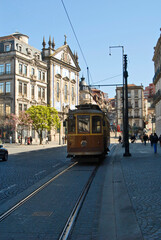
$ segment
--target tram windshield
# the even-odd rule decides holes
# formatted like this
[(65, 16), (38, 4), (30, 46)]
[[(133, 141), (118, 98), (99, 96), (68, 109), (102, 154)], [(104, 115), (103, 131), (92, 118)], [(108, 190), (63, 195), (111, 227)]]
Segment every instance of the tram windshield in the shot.
[(70, 115), (68, 119), (68, 132), (71, 133), (75, 133), (75, 117), (72, 115)]
[(101, 117), (97, 116), (93, 116), (92, 119), (92, 133), (101, 133)]
[(78, 117), (77, 115), (78, 125), (78, 133), (89, 133), (90, 131), (90, 116), (86, 115), (79, 115)]

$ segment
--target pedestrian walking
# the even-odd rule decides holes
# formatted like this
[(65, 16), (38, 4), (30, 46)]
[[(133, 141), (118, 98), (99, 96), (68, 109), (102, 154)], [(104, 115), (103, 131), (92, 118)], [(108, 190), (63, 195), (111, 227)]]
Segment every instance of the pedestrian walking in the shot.
[(158, 139), (160, 143), (160, 148), (161, 146), (161, 134)]
[(32, 136), (30, 136), (30, 144), (32, 144)]
[(153, 139), (154, 153), (157, 153), (157, 147), (158, 137), (156, 133), (154, 133)]
[(146, 145), (146, 141), (148, 140), (148, 137), (145, 133), (143, 137), (144, 145)]
[(64, 135), (62, 138), (63, 144), (64, 146), (65, 139)]
[(46, 144), (49, 144), (49, 139), (47, 135), (46, 138)]
[(10, 144), (12, 144), (12, 136), (10, 136)]
[(27, 144), (27, 139), (28, 139), (26, 135), (25, 137), (25, 144)]
[(118, 140), (120, 144), (122, 139), (120, 135)]
[(132, 135), (131, 138), (131, 143), (135, 143), (136, 139), (135, 135)]

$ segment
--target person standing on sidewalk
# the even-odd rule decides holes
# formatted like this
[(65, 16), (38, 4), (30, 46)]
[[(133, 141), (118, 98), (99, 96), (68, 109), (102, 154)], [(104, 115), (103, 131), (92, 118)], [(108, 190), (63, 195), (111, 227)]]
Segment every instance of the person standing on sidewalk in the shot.
[(161, 134), (158, 139), (160, 143), (160, 148), (161, 146)]
[(153, 139), (154, 153), (157, 153), (157, 147), (158, 137), (156, 133), (154, 133)]
[(30, 143), (32, 146), (32, 136), (30, 136)]

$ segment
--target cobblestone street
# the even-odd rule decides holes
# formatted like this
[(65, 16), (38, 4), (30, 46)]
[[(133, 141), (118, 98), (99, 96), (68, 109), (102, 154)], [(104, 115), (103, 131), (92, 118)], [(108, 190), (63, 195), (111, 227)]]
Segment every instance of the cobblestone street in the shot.
[[(136, 144), (130, 144), (130, 150), (132, 154), (132, 157), (124, 158), (121, 159), (122, 167), (123, 172), (128, 191), (133, 207), (135, 211), (138, 222), (145, 240), (157, 240), (161, 239), (161, 178), (161, 149), (158, 144), (158, 153), (154, 155), (154, 151), (150, 144), (145, 145), (140, 143)], [(120, 151), (119, 154), (120, 157)]]

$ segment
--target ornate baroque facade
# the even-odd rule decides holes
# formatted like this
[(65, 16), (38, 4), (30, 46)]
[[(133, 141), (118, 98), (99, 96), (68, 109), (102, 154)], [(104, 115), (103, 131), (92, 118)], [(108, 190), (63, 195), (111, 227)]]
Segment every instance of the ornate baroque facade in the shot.
[[(27, 110), (32, 105), (49, 105), (57, 109), (61, 120), (61, 128), (58, 135), (57, 132), (51, 132), (50, 139), (55, 140), (59, 139), (61, 144), (62, 136), (66, 133), (62, 123), (69, 108), (72, 109), (78, 104), (79, 94), (79, 71), (80, 71), (77, 54), (73, 54), (66, 42), (66, 38), (63, 46), (55, 50), (55, 46), (54, 39), (52, 43), (49, 37), (48, 47), (46, 48), (45, 38), (43, 41), (43, 47), (42, 52), (28, 44), (29, 36), (19, 33), (15, 33), (8, 36), (0, 37), (0, 116), (2, 121), (4, 118), (11, 113), (18, 115), (20, 111)], [(26, 130), (23, 134), (24, 136), (33, 136), (34, 141), (38, 141), (38, 137), (34, 130)], [(0, 126), (0, 139), (3, 133), (4, 138), (9, 138), (9, 133), (5, 133)], [(17, 132), (12, 136), (17, 142)], [(47, 133), (44, 132), (44, 138)]]

